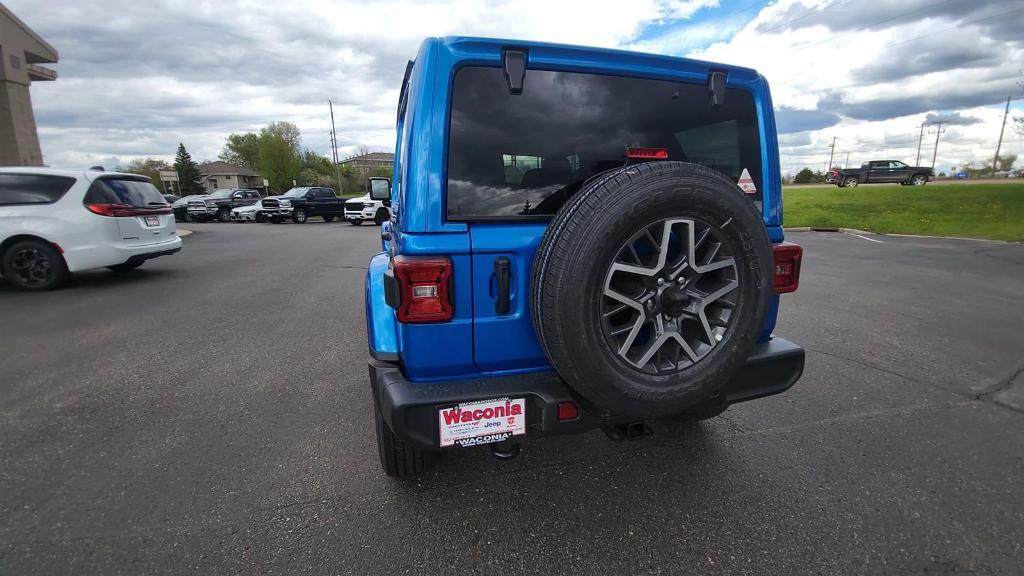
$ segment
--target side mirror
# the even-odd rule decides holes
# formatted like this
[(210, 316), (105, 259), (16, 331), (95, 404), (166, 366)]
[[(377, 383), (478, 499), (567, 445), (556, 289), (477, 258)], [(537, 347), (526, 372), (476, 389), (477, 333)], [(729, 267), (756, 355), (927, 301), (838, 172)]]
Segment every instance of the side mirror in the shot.
[(371, 200), (383, 202), (385, 206), (390, 206), (391, 192), (391, 181), (389, 178), (375, 177), (369, 179), (367, 186), (369, 195)]

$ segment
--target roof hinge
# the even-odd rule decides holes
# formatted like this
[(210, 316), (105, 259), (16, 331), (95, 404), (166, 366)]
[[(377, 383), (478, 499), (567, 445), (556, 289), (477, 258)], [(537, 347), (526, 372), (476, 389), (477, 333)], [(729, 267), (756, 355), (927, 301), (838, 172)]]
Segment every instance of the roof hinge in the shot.
[(721, 107), (724, 103), (726, 90), (726, 81), (727, 75), (725, 71), (717, 70), (713, 70), (709, 72), (707, 83), (707, 92), (713, 108)]
[(508, 49), (503, 52), (503, 67), (510, 94), (517, 95), (522, 93), (524, 83), (526, 66), (526, 55), (525, 51), (516, 49)]

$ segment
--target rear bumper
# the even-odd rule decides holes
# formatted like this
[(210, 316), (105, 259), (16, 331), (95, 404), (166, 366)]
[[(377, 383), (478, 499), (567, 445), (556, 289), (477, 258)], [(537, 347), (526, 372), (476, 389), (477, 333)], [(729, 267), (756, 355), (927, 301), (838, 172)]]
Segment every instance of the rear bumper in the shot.
[[(506, 397), (527, 398), (527, 435), (548, 435), (578, 433), (623, 422), (596, 417), (580, 407), (578, 419), (559, 422), (557, 405), (561, 402), (579, 402), (555, 372), (532, 373), (510, 376), (425, 384), (407, 381), (397, 364), (370, 359), (369, 374), (375, 401), (389, 426), (398, 437), (421, 448), (439, 450), (438, 408), (466, 402)], [(733, 404), (784, 392), (794, 385), (803, 372), (805, 353), (796, 343), (777, 337), (769, 341), (757, 344), (744, 366), (723, 392), (723, 402)]]
[(134, 255), (124, 262), (126, 264), (135, 264), (143, 262), (147, 260), (176, 253), (181, 250), (180, 243), (177, 247), (160, 251)]

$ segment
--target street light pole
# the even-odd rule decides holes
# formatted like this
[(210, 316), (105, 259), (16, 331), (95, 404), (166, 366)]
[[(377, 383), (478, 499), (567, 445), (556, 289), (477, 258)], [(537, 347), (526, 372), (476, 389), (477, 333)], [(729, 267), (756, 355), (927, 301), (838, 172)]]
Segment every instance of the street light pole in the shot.
[(1003, 120), (1001, 125), (1000, 134), (995, 154), (993, 160), (992, 172), (993, 178), (997, 169), (1000, 149), (1003, 138), (1005, 127), (1007, 117), (1011, 98), (1008, 96)]
[(917, 158), (914, 166), (920, 166), (920, 161), (921, 149), (924, 132), (924, 128), (927, 123), (922, 123), (920, 127), (919, 140), (917, 151)]
[(333, 110), (333, 103), (329, 100), (330, 111), (332, 127), (332, 149), (334, 165), (336, 173), (336, 184), (338, 188), (338, 192), (341, 192), (341, 188), (340, 169), (338, 161), (337, 148), (337, 141), (335, 124)]

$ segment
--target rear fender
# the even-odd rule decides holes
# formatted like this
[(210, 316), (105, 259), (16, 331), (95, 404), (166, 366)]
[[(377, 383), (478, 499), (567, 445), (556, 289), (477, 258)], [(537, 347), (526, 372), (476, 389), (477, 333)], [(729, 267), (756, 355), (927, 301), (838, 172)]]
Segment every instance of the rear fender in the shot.
[(369, 349), (371, 356), (379, 360), (398, 361), (400, 350), (395, 312), (385, 301), (384, 274), (388, 270), (390, 259), (386, 252), (376, 254), (371, 260), (367, 272), (365, 288), (365, 301), (367, 330)]

